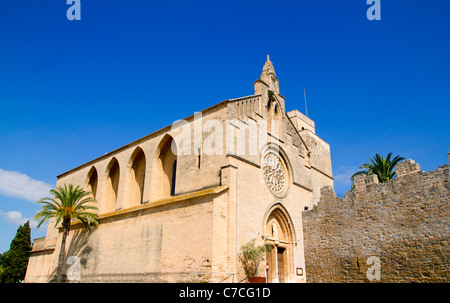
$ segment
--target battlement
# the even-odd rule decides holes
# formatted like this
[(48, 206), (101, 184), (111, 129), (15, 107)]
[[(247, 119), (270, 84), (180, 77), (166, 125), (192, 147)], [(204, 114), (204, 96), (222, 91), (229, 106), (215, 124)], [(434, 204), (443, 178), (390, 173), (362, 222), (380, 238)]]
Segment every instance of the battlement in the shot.
[[(409, 159), (396, 164), (397, 177), (387, 182), (380, 183), (376, 175), (357, 175), (354, 181), (355, 188), (347, 192), (343, 198), (338, 198), (331, 187), (322, 187), (320, 200), (315, 207), (303, 212), (303, 221), (305, 256), (308, 282), (363, 282), (368, 280), (367, 273), (371, 259), (375, 258), (379, 260), (381, 275), (377, 281), (384, 282), (448, 282), (448, 260), (443, 252), (448, 246), (448, 240), (450, 217), (450, 164), (446, 164), (433, 171), (421, 171), (420, 165), (413, 160)], [(450, 151), (447, 155), (450, 163)]]
[(412, 173), (415, 173), (421, 171), (420, 166), (420, 165), (413, 160), (412, 159), (408, 159), (397, 164), (395, 171), (396, 171), (398, 177), (402, 177)]
[[(397, 164), (395, 170), (398, 177), (393, 179), (393, 180), (411, 175), (419, 172), (426, 173), (421, 170), (420, 164), (416, 163), (413, 159), (407, 159)], [(374, 175), (366, 175), (362, 174), (356, 176), (354, 180), (354, 188), (358, 191), (363, 190), (372, 185), (375, 185), (380, 183), (377, 176), (373, 174)], [(449, 162), (450, 164), (450, 150), (447, 154)], [(439, 171), (449, 165), (445, 165), (436, 171)]]
[(355, 188), (356, 189), (358, 190), (363, 189), (372, 184), (378, 184), (379, 182), (378, 177), (375, 175), (357, 175), (354, 180)]

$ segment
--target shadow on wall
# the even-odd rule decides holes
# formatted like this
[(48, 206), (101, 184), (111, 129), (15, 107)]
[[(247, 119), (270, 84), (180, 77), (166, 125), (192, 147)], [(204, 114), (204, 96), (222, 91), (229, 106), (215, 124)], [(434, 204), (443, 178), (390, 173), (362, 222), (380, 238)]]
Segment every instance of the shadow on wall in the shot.
[[(87, 264), (88, 257), (93, 248), (88, 245), (88, 240), (90, 235), (98, 228), (94, 227), (90, 229), (79, 228), (70, 231), (71, 239), (67, 246), (66, 254), (64, 258), (62, 270), (62, 283), (71, 282), (77, 282), (81, 281), (81, 269), (86, 268)], [(56, 268), (58, 264), (56, 263), (54, 268), (50, 275), (50, 279), (48, 282), (52, 283), (56, 283)], [(56, 259), (58, 260), (58, 256)]]

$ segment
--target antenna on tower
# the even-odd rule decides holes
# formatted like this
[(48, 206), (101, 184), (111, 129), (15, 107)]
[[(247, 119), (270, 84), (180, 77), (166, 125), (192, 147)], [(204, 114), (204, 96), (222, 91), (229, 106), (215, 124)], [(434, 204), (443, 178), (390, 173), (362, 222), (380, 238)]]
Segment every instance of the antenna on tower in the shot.
[(304, 94), (305, 106), (306, 116), (308, 117), (307, 105), (306, 96), (306, 89), (304, 89)]

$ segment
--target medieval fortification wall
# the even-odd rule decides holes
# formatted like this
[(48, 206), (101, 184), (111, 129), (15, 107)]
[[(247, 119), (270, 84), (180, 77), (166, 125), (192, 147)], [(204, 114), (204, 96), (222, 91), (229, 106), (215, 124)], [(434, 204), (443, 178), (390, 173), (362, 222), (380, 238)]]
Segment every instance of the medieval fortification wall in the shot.
[[(398, 164), (396, 170), (398, 177), (386, 183), (379, 183), (375, 176), (359, 176), (355, 181), (355, 188), (346, 193), (344, 198), (337, 198), (335, 192), (329, 187), (324, 187), (321, 191), (321, 198), (317, 206), (303, 212), (304, 239), (307, 281), (312, 282), (450, 282), (449, 246), (450, 226), (450, 164), (439, 167), (434, 171), (426, 172), (421, 171), (419, 164), (410, 159)], [(450, 151), (448, 157), (450, 162)]]

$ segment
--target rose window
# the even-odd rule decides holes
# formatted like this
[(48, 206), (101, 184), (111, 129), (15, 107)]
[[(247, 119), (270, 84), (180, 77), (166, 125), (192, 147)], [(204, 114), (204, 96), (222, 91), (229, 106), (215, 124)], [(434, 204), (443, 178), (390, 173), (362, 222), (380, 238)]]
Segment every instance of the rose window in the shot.
[(285, 167), (280, 158), (279, 155), (272, 151), (270, 151), (264, 156), (262, 165), (262, 169), (265, 181), (270, 190), (276, 193), (280, 193), (284, 190), (286, 181), (286, 176)]

